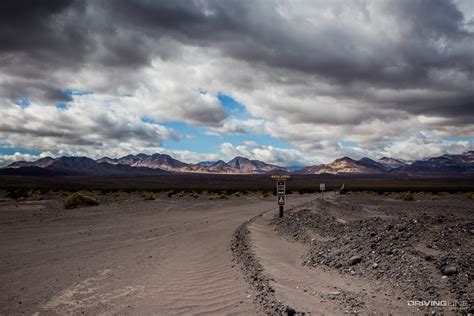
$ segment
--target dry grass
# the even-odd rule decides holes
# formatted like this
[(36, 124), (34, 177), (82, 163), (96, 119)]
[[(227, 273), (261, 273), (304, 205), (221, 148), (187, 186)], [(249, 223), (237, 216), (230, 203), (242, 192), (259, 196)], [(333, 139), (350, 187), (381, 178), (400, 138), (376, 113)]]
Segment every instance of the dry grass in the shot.
[(414, 201), (414, 198), (412, 193), (408, 192), (401, 192), (399, 195), (398, 199), (405, 201)]
[(154, 194), (150, 192), (142, 192), (141, 195), (144, 199), (145, 200), (155, 200), (156, 198)]

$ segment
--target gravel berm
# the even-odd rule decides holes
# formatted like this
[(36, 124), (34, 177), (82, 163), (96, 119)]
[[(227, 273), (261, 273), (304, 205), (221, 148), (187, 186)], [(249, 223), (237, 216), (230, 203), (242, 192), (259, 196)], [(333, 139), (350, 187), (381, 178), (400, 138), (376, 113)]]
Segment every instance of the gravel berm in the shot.
[(296, 311), (292, 308), (284, 304), (275, 298), (275, 291), (270, 284), (271, 279), (265, 275), (262, 265), (252, 249), (251, 245), (250, 234), (248, 227), (258, 216), (262, 216), (263, 213), (241, 224), (235, 232), (231, 243), (231, 247), (234, 257), (234, 261), (241, 266), (240, 267), (247, 281), (248, 281), (255, 291), (255, 303), (261, 308), (263, 312), (269, 315), (295, 315)]

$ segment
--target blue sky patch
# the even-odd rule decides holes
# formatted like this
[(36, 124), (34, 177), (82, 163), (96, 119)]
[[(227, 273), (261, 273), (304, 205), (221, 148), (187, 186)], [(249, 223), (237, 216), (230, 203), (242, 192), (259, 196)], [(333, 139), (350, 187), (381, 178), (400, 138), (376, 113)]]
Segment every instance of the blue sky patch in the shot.
[(61, 102), (59, 103), (58, 103), (55, 105), (57, 109), (64, 111), (70, 108), (70, 105), (66, 103), (62, 102)]
[(64, 90), (64, 92), (65, 94), (71, 97), (74, 96), (80, 96), (94, 94), (91, 92), (84, 91), (68, 88)]
[(240, 103), (230, 96), (222, 93), (219, 93), (217, 97), (220, 102), (226, 110), (228, 112), (229, 116), (232, 116), (241, 119), (246, 119), (251, 118), (251, 116), (246, 109), (245, 106)]
[(258, 143), (259, 145), (270, 146), (281, 148), (293, 148), (289, 144), (285, 142), (267, 135), (247, 134), (236, 135), (232, 134), (228, 134), (218, 135), (210, 133), (207, 133), (207, 130), (202, 128), (191, 126), (183, 122), (169, 122), (161, 124), (162, 125), (174, 130), (180, 135), (180, 140), (164, 140), (163, 147), (173, 150), (188, 150), (201, 153), (207, 153), (211, 152), (218, 153), (220, 144), (227, 142), (235, 146), (243, 144), (244, 142), (251, 141)]
[(474, 142), (474, 137), (442, 137), (443, 140), (448, 141), (455, 142), (459, 141), (463, 141)]
[(349, 141), (345, 140), (347, 141), (342, 141), (339, 143), (342, 147), (349, 148), (354, 148), (358, 147), (357, 143), (356, 143), (352, 141)]
[(20, 98), (22, 99), (18, 99), (16, 103), (18, 105), (22, 108), (26, 108), (31, 105), (31, 103), (29, 99), (27, 98)]
[(27, 149), (20, 147), (16, 148), (0, 148), (0, 154), (5, 155), (12, 155), (18, 152), (24, 154), (37, 155), (41, 154), (41, 151), (35, 150)]

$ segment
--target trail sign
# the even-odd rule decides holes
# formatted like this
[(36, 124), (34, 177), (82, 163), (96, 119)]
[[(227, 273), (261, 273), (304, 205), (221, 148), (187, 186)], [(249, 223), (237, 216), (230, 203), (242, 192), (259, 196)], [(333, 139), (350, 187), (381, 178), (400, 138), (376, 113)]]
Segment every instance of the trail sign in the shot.
[(286, 188), (285, 181), (277, 181), (277, 193), (280, 194), (280, 193), (285, 194)]
[(278, 194), (278, 205), (282, 206), (285, 205), (285, 194)]
[(284, 181), (291, 180), (291, 175), (290, 175), (284, 174), (286, 175), (271, 175), (271, 180), (280, 181)]
[(270, 178), (276, 182), (277, 199), (277, 203), (279, 207), (279, 217), (283, 217), (285, 201), (286, 199), (286, 181), (291, 180), (291, 175), (285, 174), (281, 175), (272, 175)]

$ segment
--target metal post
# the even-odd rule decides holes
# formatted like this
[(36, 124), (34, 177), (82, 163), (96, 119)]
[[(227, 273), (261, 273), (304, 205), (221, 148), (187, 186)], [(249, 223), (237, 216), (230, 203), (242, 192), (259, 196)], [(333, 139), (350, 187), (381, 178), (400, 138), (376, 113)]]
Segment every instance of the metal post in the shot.
[(284, 207), (285, 206), (281, 205), (279, 207), (279, 217), (282, 218), (284, 214)]

